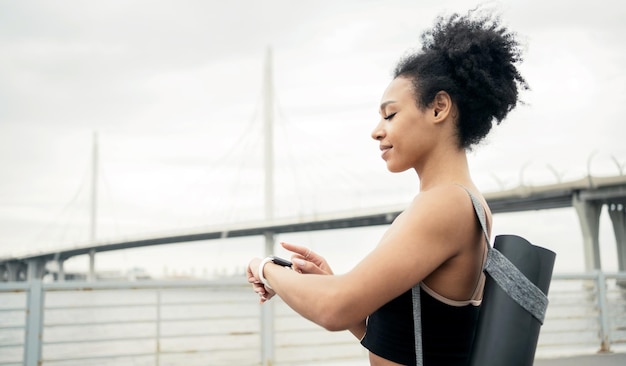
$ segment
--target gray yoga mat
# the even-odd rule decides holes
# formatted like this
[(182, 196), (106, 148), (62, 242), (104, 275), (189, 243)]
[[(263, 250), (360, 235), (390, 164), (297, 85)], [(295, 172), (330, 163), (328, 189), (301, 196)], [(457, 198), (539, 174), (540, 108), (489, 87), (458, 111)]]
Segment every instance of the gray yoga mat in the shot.
[[(519, 305), (500, 288), (491, 277), (487, 275), (480, 314), (470, 362), (470, 366), (532, 366), (541, 325), (540, 321)], [(500, 235), (495, 238), (494, 247), (498, 250), (518, 268), (521, 272), (547, 296), (552, 275), (556, 254), (549, 250), (533, 245), (523, 238), (515, 235)]]

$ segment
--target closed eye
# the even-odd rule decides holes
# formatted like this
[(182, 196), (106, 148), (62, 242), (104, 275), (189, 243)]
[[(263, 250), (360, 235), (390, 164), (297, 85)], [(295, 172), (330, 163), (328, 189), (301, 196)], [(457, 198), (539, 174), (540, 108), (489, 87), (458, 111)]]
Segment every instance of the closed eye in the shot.
[(397, 112), (393, 113), (383, 118), (386, 120), (390, 120), (395, 116)]

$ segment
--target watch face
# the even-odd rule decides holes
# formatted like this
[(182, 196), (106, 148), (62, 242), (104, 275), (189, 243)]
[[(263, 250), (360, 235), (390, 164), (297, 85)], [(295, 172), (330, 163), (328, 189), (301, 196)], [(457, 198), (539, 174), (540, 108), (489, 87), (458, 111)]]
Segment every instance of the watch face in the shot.
[(293, 263), (288, 260), (287, 260), (273, 255), (269, 257), (271, 258), (273, 263), (283, 266), (287, 267), (291, 267)]

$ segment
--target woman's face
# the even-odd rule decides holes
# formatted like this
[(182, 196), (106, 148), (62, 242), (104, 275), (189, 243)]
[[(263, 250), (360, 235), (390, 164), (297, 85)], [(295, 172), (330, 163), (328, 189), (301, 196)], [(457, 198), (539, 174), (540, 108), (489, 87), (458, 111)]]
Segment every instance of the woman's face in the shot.
[(429, 108), (422, 110), (417, 107), (411, 79), (399, 77), (390, 82), (382, 97), (380, 108), (381, 120), (372, 132), (372, 138), (380, 142), (381, 156), (386, 162), (388, 170), (392, 172), (401, 172), (411, 168), (417, 169), (421, 161), (426, 158), (433, 142), (432, 128), (428, 122), (427, 115)]

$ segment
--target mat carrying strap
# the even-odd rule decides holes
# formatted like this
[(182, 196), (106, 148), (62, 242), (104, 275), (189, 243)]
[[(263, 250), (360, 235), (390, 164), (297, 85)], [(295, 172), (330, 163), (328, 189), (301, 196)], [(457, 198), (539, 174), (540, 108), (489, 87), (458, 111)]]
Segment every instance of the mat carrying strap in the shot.
[[(486, 215), (483, 207), (480, 202), (468, 189), (464, 187), (471, 199), (473, 206), (482, 228), (486, 240), (488, 253), (483, 269), (483, 271), (489, 275), (504, 292), (542, 324), (544, 320), (548, 304), (548, 299), (546, 295), (511, 263), (504, 255), (494, 248), (489, 245), (489, 237), (486, 225)], [(413, 311), (415, 342), (416, 366), (423, 366), (423, 354), (422, 341), (421, 318), (420, 284), (416, 284), (412, 289)]]

